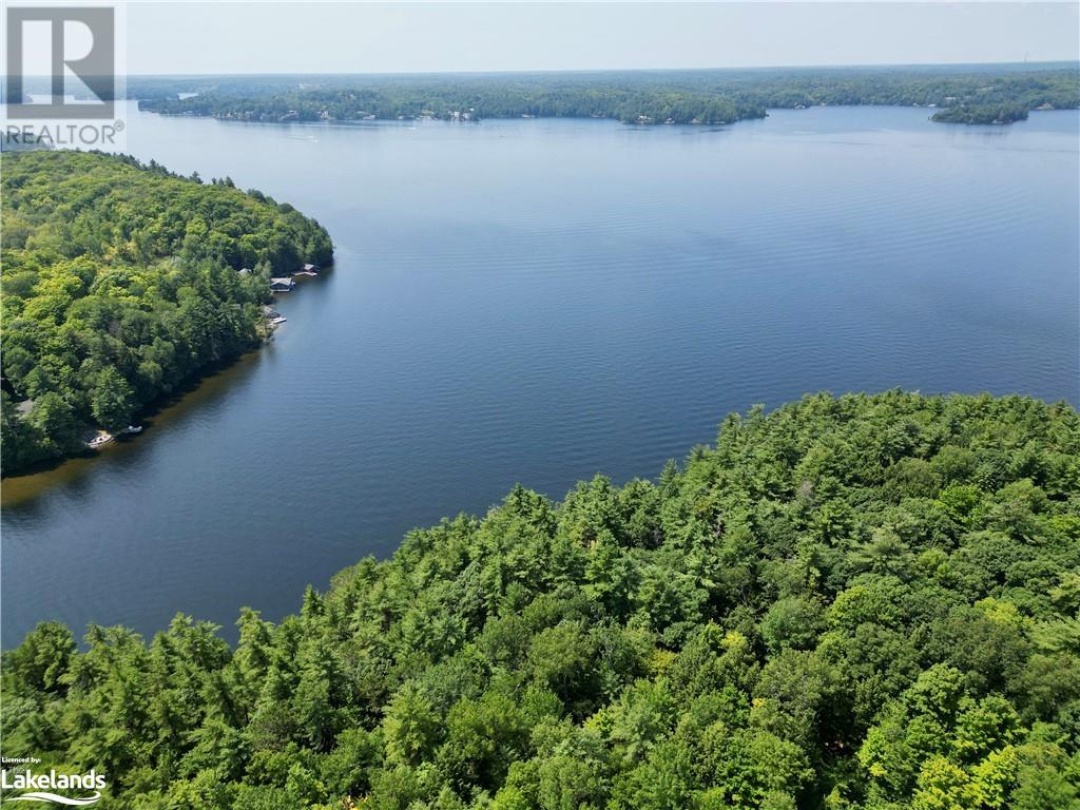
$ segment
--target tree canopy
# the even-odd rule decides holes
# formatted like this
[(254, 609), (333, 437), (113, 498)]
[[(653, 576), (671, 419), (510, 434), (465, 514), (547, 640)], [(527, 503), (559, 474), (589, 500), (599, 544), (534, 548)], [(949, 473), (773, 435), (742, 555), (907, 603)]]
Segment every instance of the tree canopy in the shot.
[(878, 395), (813, 395), (769, 413), (760, 408), (724, 419), (717, 441), (664, 468), (658, 479), (615, 484), (603, 477), (580, 483), (558, 504), (518, 485), (482, 518), (463, 515), (410, 533), (390, 560), (365, 559), (337, 575), (326, 593), (307, 590), (298, 613), (274, 624), (244, 609), (235, 648), (218, 638), (215, 627), (181, 616), (148, 643), (127, 629), (90, 626), (81, 651), (69, 629), (46, 621), (3, 657), (2, 716), (5, 751), (32, 752), (48, 767), (104, 771), (110, 784), (99, 807), (162, 810), (321, 808), (545, 810), (678, 810), (682, 808), (936, 810), (1080, 808), (1080, 417), (1074, 407), (1013, 396), (926, 397), (894, 391)]
[(261, 305), (268, 299), (268, 277), (296, 271), (303, 262), (327, 263), (332, 257), (332, 244), (326, 230), (291, 207), (253, 191), (244, 193), (228, 177), (208, 184), (171, 174), (156, 163), (142, 165), (130, 157), (63, 151), (35, 151), (2, 156), (3, 274), (0, 290), (2, 314), (2, 455), (4, 472), (83, 447), (80, 436), (91, 424), (110, 429), (126, 426), (135, 413), (191, 375), (257, 345), (266, 330)]
[[(129, 82), (128, 93), (140, 99), (140, 108), (165, 114), (212, 116), (223, 119), (267, 122), (420, 118), (463, 120), (515, 117), (555, 117), (608, 118), (635, 124), (724, 124), (765, 116), (767, 108), (798, 108), (822, 105), (893, 105), (935, 107), (950, 111), (948, 115), (935, 114), (932, 120), (965, 123), (1006, 123), (1025, 118), (1027, 110), (1077, 108), (1080, 104), (1080, 76), (1075, 66), (948, 66), (908, 68), (828, 68), (577, 73), (402, 76), (349, 76), (137, 78)], [(996, 111), (989, 119), (970, 110)]]

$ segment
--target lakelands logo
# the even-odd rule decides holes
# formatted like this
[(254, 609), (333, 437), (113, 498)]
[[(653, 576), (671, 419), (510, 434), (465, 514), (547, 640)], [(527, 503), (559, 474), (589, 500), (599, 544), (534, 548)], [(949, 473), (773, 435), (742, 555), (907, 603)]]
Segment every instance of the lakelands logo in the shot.
[(12, 6), (4, 3), (5, 45), (5, 68), (3, 148), (14, 148), (72, 146), (86, 148), (119, 147), (117, 136), (124, 128), (124, 121), (116, 119), (116, 100), (123, 97), (118, 44), (119, 9), (106, 6)]
[[(36, 774), (30, 769), (14, 771), (3, 769), (0, 773), (0, 786), (3, 790), (3, 803), (18, 801), (49, 802), (60, 805), (78, 807), (89, 806), (98, 802), (102, 797), (101, 791), (107, 786), (105, 775), (99, 774), (93, 769), (86, 773), (74, 774), (59, 773), (54, 769), (46, 773)], [(68, 793), (92, 791), (89, 795), (60, 795), (57, 791)], [(14, 795), (7, 795), (8, 790), (25, 791)]]

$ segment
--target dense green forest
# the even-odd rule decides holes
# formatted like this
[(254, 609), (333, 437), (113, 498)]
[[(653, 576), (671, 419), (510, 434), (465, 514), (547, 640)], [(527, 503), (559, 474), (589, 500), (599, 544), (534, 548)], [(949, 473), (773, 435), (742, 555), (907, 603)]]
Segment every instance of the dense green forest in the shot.
[(483, 518), (463, 516), (409, 534), (391, 560), (366, 559), (336, 576), (325, 594), (308, 589), (298, 614), (274, 624), (245, 609), (234, 649), (211, 626), (182, 616), (148, 643), (127, 629), (91, 626), (81, 651), (68, 628), (43, 623), (3, 659), (3, 743), (6, 756), (39, 755), (47, 768), (105, 773), (109, 786), (100, 807), (139, 810), (366, 808), (373, 810), (681, 810), (686, 809), (1077, 810), (1080, 800), (1080, 416), (1073, 407), (1018, 397), (927, 397), (895, 391), (879, 395), (812, 396), (769, 413), (759, 408), (725, 418), (714, 446), (696, 448), (681, 466), (670, 462), (656, 481), (634, 480), (619, 488), (601, 476), (577, 485), (560, 504), (518, 486)]
[(266, 331), (261, 306), (267, 299), (269, 275), (293, 272), (304, 262), (326, 263), (333, 257), (327, 231), (286, 204), (279, 204), (256, 191), (240, 192), (228, 177), (205, 185), (196, 177), (182, 179), (153, 162), (145, 166), (128, 157), (65, 151), (36, 151), (2, 156), (3, 275), (1, 285), (3, 390), (0, 395), (3, 472), (84, 448), (84, 436), (90, 425), (113, 429), (125, 426), (142, 407), (172, 390), (189, 376), (256, 346)]
[[(1075, 66), (992, 66), (984, 67), (794, 69), (466, 75), (132, 78), (127, 92), (140, 100), (140, 108), (156, 112), (259, 121), (292, 121), (424, 118), (447, 119), (467, 115), (471, 119), (529, 116), (610, 118), (629, 123), (719, 124), (764, 117), (767, 108), (795, 108), (822, 105), (896, 105), (953, 108), (1059, 109), (1080, 107), (1080, 74)], [(966, 121), (963, 117), (934, 117), (934, 121)], [(1004, 121), (1020, 120), (1011, 114)]]
[(936, 122), (972, 124), (1006, 124), (1028, 119), (1028, 108), (1019, 105), (967, 104), (959, 104), (936, 112), (930, 119)]

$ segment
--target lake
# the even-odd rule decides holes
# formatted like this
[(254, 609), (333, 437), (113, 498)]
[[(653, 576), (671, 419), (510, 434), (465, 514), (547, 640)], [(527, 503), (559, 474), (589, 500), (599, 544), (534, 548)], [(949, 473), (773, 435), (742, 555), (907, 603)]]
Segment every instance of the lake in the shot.
[(1080, 404), (1080, 162), (1078, 112), (1039, 113), (1009, 128), (932, 125), (924, 108), (820, 108), (773, 112), (768, 119), (723, 128), (623, 126), (609, 121), (515, 121), (262, 125), (128, 113), (127, 151), (181, 173), (225, 177), (291, 203), (329, 228), (338, 257), (333, 270), (278, 298), (287, 320), (270, 345), (206, 381), (180, 402), (149, 418), (141, 437), (43, 474), (4, 479), (2, 520), (2, 645), (11, 648), (38, 620), (58, 619), (83, 632), (88, 622), (128, 625), (147, 635), (165, 627), (178, 610), (222, 625), (229, 639), (241, 605), (275, 620), (298, 609), (305, 584), (326, 588), (331, 574), (367, 555), (388, 556), (408, 530), (463, 511), (483, 514), (518, 482), (559, 499), (578, 480), (602, 471), (617, 481), (658, 475), (665, 461), (712, 440), (724, 415), (760, 402), (771, 408), (812, 391), (1016, 392)]

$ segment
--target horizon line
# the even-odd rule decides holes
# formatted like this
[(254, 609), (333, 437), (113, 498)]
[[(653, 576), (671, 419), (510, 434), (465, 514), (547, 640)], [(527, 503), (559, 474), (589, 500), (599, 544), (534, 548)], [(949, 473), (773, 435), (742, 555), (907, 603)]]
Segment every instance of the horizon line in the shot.
[[(471, 70), (375, 71), (211, 72), (175, 73), (136, 73), (116, 74), (129, 78), (175, 78), (252, 77), (332, 76), (434, 76), (457, 75), (482, 76), (499, 75), (633, 73), (745, 71), (837, 69), (881, 69), (986, 67), (991, 66), (1044, 68), (1048, 66), (1068, 66), (1080, 69), (1080, 59), (1072, 60), (944, 62), (818, 64), (802, 64), (755, 66), (662, 67), (553, 68)], [(24, 78), (48, 78), (47, 74)]]

